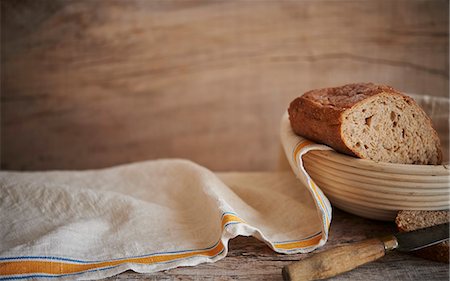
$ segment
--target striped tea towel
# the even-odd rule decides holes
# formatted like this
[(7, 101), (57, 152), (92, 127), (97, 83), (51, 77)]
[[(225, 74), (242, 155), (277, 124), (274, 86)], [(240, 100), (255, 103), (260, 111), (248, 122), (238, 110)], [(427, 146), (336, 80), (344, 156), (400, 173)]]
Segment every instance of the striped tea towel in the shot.
[[(253, 236), (264, 242), (275, 251), (281, 253), (304, 253), (312, 251), (326, 242), (331, 215), (329, 202), (307, 176), (308, 188), (293, 178), (294, 186), (284, 184), (285, 177), (293, 177), (289, 172), (268, 184), (261, 177), (253, 176), (239, 177), (239, 173), (217, 176), (207, 169), (187, 160), (165, 159), (124, 165), (101, 170), (34, 172), (0, 172), (0, 280), (31, 279), (71, 280), (76, 279), (98, 279), (112, 276), (129, 269), (142, 273), (148, 273), (183, 266), (193, 266), (201, 263), (217, 261), (226, 256), (228, 240), (238, 235)], [(300, 179), (304, 170), (298, 170), (296, 159), (293, 166)], [(286, 150), (298, 154), (297, 150), (292, 147)], [(283, 144), (289, 145), (284, 135)]]
[(321, 217), (322, 225), (322, 231), (325, 241), (327, 240), (329, 227), (331, 222), (332, 212), (331, 205), (329, 201), (320, 189), (314, 182), (305, 169), (303, 163), (302, 156), (311, 150), (332, 150), (331, 148), (325, 145), (317, 144), (309, 140), (295, 134), (291, 127), (288, 112), (285, 112), (282, 118), (280, 132), (281, 142), (285, 152), (288, 161), (292, 169), (297, 177), (303, 184), (310, 191)]

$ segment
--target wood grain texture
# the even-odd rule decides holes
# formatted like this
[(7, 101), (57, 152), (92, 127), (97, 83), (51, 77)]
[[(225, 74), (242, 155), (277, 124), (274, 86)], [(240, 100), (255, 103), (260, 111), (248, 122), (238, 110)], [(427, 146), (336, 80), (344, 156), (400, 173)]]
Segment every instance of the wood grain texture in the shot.
[[(395, 224), (369, 220), (346, 213), (334, 208), (333, 213), (333, 220), (330, 233), (330, 238), (326, 245), (315, 252), (308, 254), (297, 254), (289, 255), (277, 254), (262, 242), (250, 237), (238, 237), (229, 241), (229, 253), (225, 258), (215, 263), (203, 264), (193, 267), (186, 267), (150, 274), (140, 274), (130, 271), (125, 272), (117, 276), (111, 277), (104, 280), (261, 280), (282, 281), (281, 271), (282, 267), (315, 254), (343, 244), (360, 241), (364, 239), (385, 235), (395, 231)], [(394, 251), (374, 262), (363, 265), (351, 271), (329, 279), (336, 281), (355, 281), (418, 280), (448, 280), (449, 272), (448, 264), (434, 262)]]
[(26, 170), (98, 168), (126, 162), (167, 157), (189, 158), (214, 170), (274, 170), (277, 165), (279, 140), (278, 131), (280, 118), (293, 98), (310, 89), (360, 81), (370, 81), (389, 84), (403, 91), (440, 96), (448, 95), (448, 1), (397, 0), (361, 1), (149, 1), (141, 0), (119, 1), (13, 1), (3, 0), (1, 7), (1, 168)]

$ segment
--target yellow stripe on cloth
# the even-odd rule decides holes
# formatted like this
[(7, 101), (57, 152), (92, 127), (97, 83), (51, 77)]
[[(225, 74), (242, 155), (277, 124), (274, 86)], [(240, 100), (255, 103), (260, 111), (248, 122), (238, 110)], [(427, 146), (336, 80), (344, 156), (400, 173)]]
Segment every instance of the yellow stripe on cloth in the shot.
[[(314, 195), (318, 200), (325, 214), (325, 224), (327, 228), (329, 227), (330, 223), (330, 222), (327, 211), (324, 201), (322, 197), (318, 192), (317, 190), (317, 186), (311, 177), (305, 172), (303, 172), (307, 178), (308, 180), (308, 184), (312, 191)], [(296, 166), (299, 167), (299, 163), (298, 162), (300, 157), (299, 156), (305, 148), (311, 145), (317, 144), (313, 142), (305, 139), (300, 142), (297, 145), (294, 150), (293, 154)]]
[(94, 269), (99, 269), (107, 267), (115, 266), (126, 263), (150, 264), (162, 262), (172, 261), (177, 259), (186, 258), (199, 255), (207, 256), (211, 257), (216, 255), (223, 251), (224, 246), (220, 241), (216, 246), (210, 249), (206, 250), (183, 253), (157, 255), (148, 257), (132, 258), (127, 259), (83, 264), (54, 261), (41, 261), (37, 260), (31, 261), (28, 260), (24, 261), (9, 261), (0, 263), (0, 275), (30, 274), (34, 273), (55, 274), (65, 274), (76, 273)]
[(295, 163), (297, 166), (299, 165), (298, 160), (298, 155), (302, 149), (310, 145), (314, 144), (316, 144), (311, 141), (307, 140), (304, 140), (298, 144), (295, 149), (293, 154), (294, 156)]
[(222, 218), (222, 228), (225, 228), (226, 225), (230, 223), (237, 222), (241, 223), (245, 223), (246, 222), (237, 216), (233, 214), (229, 213), (225, 213)]
[(275, 245), (275, 248), (288, 250), (300, 248), (304, 248), (313, 246), (317, 245), (320, 241), (322, 237), (321, 233), (319, 233), (319, 234), (311, 238), (300, 241), (290, 242), (286, 243), (282, 243)]
[[(324, 211), (326, 210), (326, 208), (325, 203), (324, 203), (322, 198), (319, 194), (317, 190), (317, 186), (313, 180), (311, 178), (310, 184), (313, 189), (314, 194), (315, 194), (319, 201)], [(325, 221), (327, 228), (330, 224), (329, 219), (328, 216), (328, 215), (325, 211), (326, 216), (325, 214), (326, 223)]]

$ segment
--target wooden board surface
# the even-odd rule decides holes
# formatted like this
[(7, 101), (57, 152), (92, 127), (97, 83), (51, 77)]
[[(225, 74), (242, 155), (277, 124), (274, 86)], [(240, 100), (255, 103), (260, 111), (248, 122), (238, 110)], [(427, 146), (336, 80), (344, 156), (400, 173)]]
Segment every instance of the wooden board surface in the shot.
[(214, 170), (273, 170), (277, 165), (279, 141), (278, 132), (280, 117), (292, 99), (309, 89), (359, 81), (370, 81), (389, 84), (404, 91), (437, 96), (448, 96), (448, 1), (397, 0), (361, 1), (149, 1), (141, 0), (119, 1), (13, 1), (3, 0), (1, 6), (1, 168), (26, 170), (47, 169), (82, 169), (103, 167), (121, 163), (165, 157), (188, 158)]
[[(310, 254), (281, 255), (274, 252), (262, 242), (250, 237), (238, 237), (231, 240), (229, 244), (229, 253), (223, 260), (209, 264), (203, 264), (193, 267), (185, 267), (152, 274), (140, 274), (129, 271), (104, 280), (240, 280), (261, 280), (282, 281), (281, 268), (291, 263), (309, 256)], [(354, 270), (328, 280), (343, 281), (352, 280), (356, 281), (417, 280), (449, 280), (449, 269), (448, 264), (438, 263), (401, 253), (393, 252), (379, 260), (362, 266)], [(335, 208), (333, 215), (333, 220), (330, 233), (330, 239), (326, 245), (318, 251), (322, 251), (329, 248), (346, 243), (359, 241), (363, 239), (389, 233), (396, 230), (392, 223), (381, 222), (363, 219), (341, 211)]]

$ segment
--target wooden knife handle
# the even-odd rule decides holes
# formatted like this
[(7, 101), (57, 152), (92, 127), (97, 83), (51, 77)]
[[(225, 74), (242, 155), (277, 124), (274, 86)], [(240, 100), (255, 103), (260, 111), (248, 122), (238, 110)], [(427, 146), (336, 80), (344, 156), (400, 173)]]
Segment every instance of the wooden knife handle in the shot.
[(390, 248), (390, 242), (392, 245), (391, 236), (390, 239), (383, 239), (384, 243), (381, 239), (370, 239), (338, 247), (319, 253), (307, 258), (284, 267), (282, 271), (284, 280), (300, 281), (301, 280), (314, 280), (328, 278), (351, 270), (366, 263), (377, 260), (385, 255), (385, 247)]

